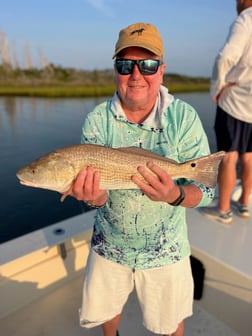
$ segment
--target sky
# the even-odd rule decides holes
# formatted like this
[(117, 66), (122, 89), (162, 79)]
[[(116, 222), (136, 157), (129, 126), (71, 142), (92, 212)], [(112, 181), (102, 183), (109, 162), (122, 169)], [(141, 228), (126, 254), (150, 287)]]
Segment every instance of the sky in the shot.
[(165, 51), (166, 72), (184, 75), (210, 77), (214, 60), (219, 49), (223, 46), (230, 26), (236, 16), (235, 0), (42, 0), (2, 0), (0, 14), (0, 30), (8, 41), (8, 47), (12, 59), (17, 59), (20, 66), (24, 66), (29, 56), (34, 66), (40, 66), (43, 60), (61, 67), (73, 67), (77, 69), (91, 70), (98, 69), (112, 69), (113, 65), (112, 57), (119, 30), (135, 22), (145, 22), (154, 24), (162, 35)]

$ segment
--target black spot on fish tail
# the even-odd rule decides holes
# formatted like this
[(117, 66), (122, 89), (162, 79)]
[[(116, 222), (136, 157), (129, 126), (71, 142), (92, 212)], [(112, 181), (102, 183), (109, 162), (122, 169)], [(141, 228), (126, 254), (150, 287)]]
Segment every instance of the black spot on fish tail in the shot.
[(221, 161), (225, 154), (225, 152), (224, 151), (220, 151), (207, 156), (202, 157), (197, 159), (188, 161), (187, 164), (190, 164), (192, 176), (191, 179), (196, 181), (210, 188), (214, 188), (217, 184), (218, 172), (219, 165)]

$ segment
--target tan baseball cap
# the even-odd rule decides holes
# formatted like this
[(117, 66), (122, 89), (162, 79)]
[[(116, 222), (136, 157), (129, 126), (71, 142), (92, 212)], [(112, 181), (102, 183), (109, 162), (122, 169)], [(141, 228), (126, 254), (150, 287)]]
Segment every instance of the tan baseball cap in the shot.
[(144, 48), (150, 51), (156, 55), (163, 58), (164, 54), (163, 42), (161, 37), (157, 29), (154, 25), (147, 23), (135, 23), (123, 29), (119, 33), (119, 37), (117, 42), (115, 46), (115, 51), (113, 57), (114, 59), (119, 52), (128, 47), (139, 47)]

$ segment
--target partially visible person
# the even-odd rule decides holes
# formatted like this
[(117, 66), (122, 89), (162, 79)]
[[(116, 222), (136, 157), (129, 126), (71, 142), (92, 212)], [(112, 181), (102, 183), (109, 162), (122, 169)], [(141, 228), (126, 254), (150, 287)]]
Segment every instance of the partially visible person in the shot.
[(211, 86), (211, 91), (213, 100), (217, 105), (215, 124), (215, 129), (217, 144), (217, 149), (226, 151), (226, 154), (221, 163), (219, 171), (218, 183), (219, 191), (219, 199), (217, 207), (204, 208), (204, 213), (209, 217), (225, 224), (232, 224), (233, 216), (231, 208), (232, 203), (231, 198), (237, 179), (237, 163), (240, 158), (241, 172), (241, 182), (242, 192), (238, 201), (234, 205), (239, 216), (243, 218), (249, 218), (250, 216), (248, 205), (250, 195), (252, 188), (252, 0), (237, 0), (236, 4), (238, 16), (232, 25), (224, 47), (220, 50), (214, 64)]
[[(185, 212), (186, 207), (206, 206), (213, 200), (214, 190), (191, 180), (181, 179), (175, 181), (161, 168), (150, 162), (147, 167), (139, 166), (138, 171), (145, 178), (146, 183), (133, 175), (132, 180), (140, 188), (136, 190), (100, 190), (100, 175), (91, 166), (80, 172), (72, 189), (72, 196), (98, 208), (84, 280), (82, 307), (80, 311), (80, 320), (81, 326), (89, 328), (101, 325), (105, 336), (115, 336), (120, 322), (122, 311), (130, 293), (135, 289), (140, 303), (145, 327), (154, 333), (167, 335), (180, 336), (184, 334), (184, 319), (192, 314), (193, 292), (193, 284), (190, 263), (190, 245), (188, 239)], [(116, 90), (114, 96), (98, 106), (88, 114), (84, 122), (82, 136), (82, 143), (96, 144), (115, 148), (135, 146), (140, 147), (181, 162), (209, 154), (208, 141), (200, 120), (194, 108), (181, 100), (174, 98), (162, 84), (165, 69), (163, 44), (161, 36), (154, 25), (143, 23), (135, 23), (120, 31), (114, 54), (114, 63)]]

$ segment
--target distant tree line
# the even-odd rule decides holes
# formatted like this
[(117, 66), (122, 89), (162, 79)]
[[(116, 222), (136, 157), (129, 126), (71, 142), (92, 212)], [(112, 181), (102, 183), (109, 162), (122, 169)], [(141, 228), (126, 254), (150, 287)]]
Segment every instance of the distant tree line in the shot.
[[(37, 68), (22, 69), (18, 68), (13, 69), (7, 65), (0, 65), (0, 86), (18, 86), (22, 85), (43, 86), (53, 85), (74, 86), (110, 86), (114, 84), (114, 69), (95, 70), (79, 70), (72, 68), (66, 68), (59, 66), (57, 66), (52, 63), (41, 69)], [(170, 83), (179, 83), (184, 85), (199, 84), (208, 84), (209, 80), (208, 78), (200, 77), (193, 77), (176, 74), (167, 74), (164, 75), (164, 85), (169, 86)]]

